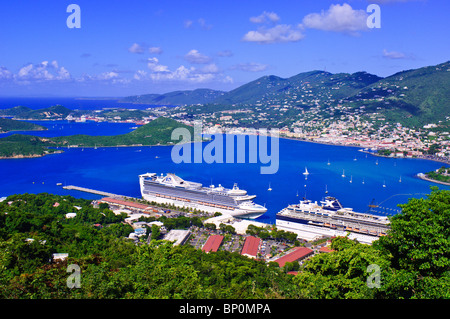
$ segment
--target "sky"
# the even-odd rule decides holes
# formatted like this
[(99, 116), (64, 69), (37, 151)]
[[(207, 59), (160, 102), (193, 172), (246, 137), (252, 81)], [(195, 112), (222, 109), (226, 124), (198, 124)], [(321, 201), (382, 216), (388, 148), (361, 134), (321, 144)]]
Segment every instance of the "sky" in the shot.
[(334, 73), (364, 71), (384, 77), (403, 70), (438, 64), (449, 61), (450, 1), (446, 0), (259, 0), (166, 0), (162, 1), (146, 0), (57, 0), (19, 0), (0, 2), (0, 96), (27, 97), (31, 96), (114, 97), (206, 88), (228, 91), (268, 74), (287, 78), (306, 71), (323, 70)]

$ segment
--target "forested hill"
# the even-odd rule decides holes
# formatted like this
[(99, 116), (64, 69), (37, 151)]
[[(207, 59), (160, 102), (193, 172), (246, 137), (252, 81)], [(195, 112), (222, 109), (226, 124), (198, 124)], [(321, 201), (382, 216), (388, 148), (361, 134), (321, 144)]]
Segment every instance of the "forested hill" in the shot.
[(38, 120), (45, 119), (62, 119), (66, 118), (69, 114), (73, 112), (73, 111), (63, 106), (59, 105), (49, 107), (35, 110), (24, 106), (17, 106), (12, 108), (6, 109), (0, 109), (0, 116), (11, 116), (18, 119), (34, 119)]
[(65, 147), (73, 146), (82, 147), (124, 146), (141, 145), (166, 145), (179, 142), (171, 139), (172, 131), (176, 128), (186, 128), (191, 134), (191, 138), (193, 138), (193, 128), (168, 118), (160, 117), (148, 123), (129, 133), (120, 135), (110, 136), (101, 136), (79, 135), (65, 136), (50, 138), (44, 138), (26, 135), (16, 134), (0, 139), (0, 158), (29, 157), (41, 156), (46, 154), (55, 152), (54, 147), (60, 146)]
[(123, 146), (140, 145), (165, 145), (178, 142), (171, 139), (172, 131), (177, 128), (185, 128), (191, 132), (191, 137), (193, 137), (193, 128), (169, 118), (160, 117), (138, 128), (130, 133), (112, 136), (99, 136), (79, 135), (65, 136), (52, 138), (51, 141), (60, 146), (76, 145), (79, 147)]
[[(106, 207), (95, 208), (86, 200), (48, 194), (32, 194), (12, 195), (0, 203), (0, 299), (133, 299), (137, 298), (216, 299), (300, 299), (450, 299), (450, 191), (435, 189), (426, 199), (412, 199), (402, 207), (402, 213), (391, 218), (391, 230), (372, 245), (361, 244), (344, 237), (333, 238), (331, 245), (332, 252), (314, 255), (300, 267), (297, 275), (287, 274), (288, 267), (280, 269), (277, 263), (251, 259), (236, 253), (222, 251), (206, 253), (189, 245), (175, 246), (168, 242), (153, 237), (148, 243), (145, 239), (137, 245), (126, 238), (133, 230), (131, 226), (123, 222), (127, 214), (116, 215)], [(71, 289), (67, 285), (69, 274), (66, 267), (71, 264), (78, 265), (80, 269), (80, 287)], [(53, 253), (68, 253), (68, 260), (61, 262), (52, 262)], [(76, 212), (76, 217), (66, 218), (67, 212)], [(369, 265), (376, 269), (369, 272)]]
[(47, 128), (43, 126), (36, 124), (28, 122), (23, 121), (19, 121), (6, 118), (0, 118), (0, 133), (3, 133), (13, 131), (22, 131), (43, 130), (47, 130)]
[(183, 105), (200, 104), (209, 103), (215, 101), (218, 97), (222, 96), (225, 92), (216, 90), (206, 89), (198, 89), (194, 90), (190, 90), (169, 92), (164, 94), (148, 94), (125, 97), (119, 101), (124, 102), (142, 104), (165, 105)]

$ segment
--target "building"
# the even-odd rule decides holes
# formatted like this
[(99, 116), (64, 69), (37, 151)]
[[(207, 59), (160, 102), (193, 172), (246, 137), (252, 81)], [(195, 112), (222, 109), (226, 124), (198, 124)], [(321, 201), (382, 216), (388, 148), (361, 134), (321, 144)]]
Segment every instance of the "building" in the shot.
[(170, 241), (174, 241), (174, 246), (179, 245), (183, 245), (188, 239), (190, 235), (191, 234), (189, 230), (184, 230), (175, 229), (171, 230), (165, 235), (164, 240)]
[(288, 262), (300, 261), (313, 254), (315, 252), (314, 251), (308, 248), (304, 247), (298, 247), (293, 251), (275, 260), (274, 261), (278, 263), (280, 267), (284, 267), (287, 261)]
[(224, 237), (220, 235), (212, 235), (208, 237), (208, 239), (204, 245), (202, 249), (203, 251), (207, 252), (214, 251), (212, 252), (217, 252), (222, 242)]
[(109, 197), (105, 197), (98, 201), (103, 202), (108, 204), (117, 206), (121, 208), (134, 210), (145, 211), (150, 211), (153, 209), (148, 205), (142, 204), (130, 201), (122, 200), (114, 198)]
[(261, 239), (253, 236), (248, 236), (245, 241), (243, 247), (240, 254), (251, 258), (256, 258), (260, 248), (261, 244)]

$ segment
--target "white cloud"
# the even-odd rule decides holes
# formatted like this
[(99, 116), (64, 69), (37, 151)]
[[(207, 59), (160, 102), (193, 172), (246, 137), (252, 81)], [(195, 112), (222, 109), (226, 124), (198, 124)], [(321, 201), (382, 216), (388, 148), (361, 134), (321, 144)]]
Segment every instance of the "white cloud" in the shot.
[(406, 59), (407, 57), (404, 53), (395, 51), (390, 51), (390, 52), (385, 49), (383, 51), (383, 58), (392, 59)]
[[(203, 30), (209, 30), (213, 27), (210, 23), (209, 25), (204, 18), (198, 18), (196, 22)], [(195, 22), (193, 20), (188, 19), (183, 22), (183, 27), (187, 29), (189, 29), (193, 27)]]
[(281, 25), (277, 25), (271, 28), (266, 28), (262, 27), (255, 31), (250, 31), (245, 34), (242, 40), (246, 42), (256, 42), (262, 44), (278, 43), (289, 42), (295, 42), (305, 38), (301, 31), (299, 27), (294, 27), (290, 25), (283, 24)]
[(243, 63), (235, 65), (234, 65), (230, 68), (233, 70), (239, 70), (247, 72), (258, 72), (263, 71), (267, 69), (269, 65), (265, 64), (255, 63), (252, 62), (248, 63)]
[(144, 46), (140, 45), (137, 43), (133, 43), (133, 45), (127, 50), (131, 53), (139, 54), (143, 54), (145, 51), (145, 50)]
[(61, 80), (67, 80), (71, 78), (71, 76), (67, 69), (63, 67), (59, 67), (58, 62), (55, 60), (51, 62), (44, 61), (38, 64), (34, 65), (30, 63), (20, 68), (17, 74), (13, 75), (13, 79), (20, 81), (38, 81)]
[(211, 58), (207, 56), (202, 54), (197, 50), (193, 49), (194, 50), (190, 50), (184, 57), (185, 60), (193, 64), (207, 64), (211, 62), (212, 60)]
[(150, 53), (155, 54), (160, 54), (164, 51), (159, 47), (150, 47), (149, 50)]
[(363, 10), (355, 10), (348, 4), (345, 3), (341, 5), (337, 4), (335, 5), (331, 5), (327, 11), (323, 11), (320, 13), (313, 13), (309, 14), (303, 18), (302, 24), (304, 27), (321, 30), (328, 31), (341, 32), (353, 34), (357, 34), (356, 31), (368, 30), (367, 21), (368, 14)]
[(181, 66), (172, 71), (167, 66), (160, 64), (158, 58), (148, 58), (148, 71), (139, 70), (133, 75), (133, 79), (140, 81), (150, 80), (154, 82), (183, 82), (187, 84), (192, 83), (201, 83), (211, 81), (218, 81), (224, 83), (231, 83), (232, 79), (229, 77), (225, 77), (220, 71), (219, 67), (213, 63), (207, 64), (200, 68)]
[(148, 58), (148, 60), (147, 65), (150, 70), (155, 73), (165, 73), (169, 72), (168, 67), (164, 65), (159, 64), (159, 60), (155, 57), (151, 58)]
[(250, 20), (251, 22), (256, 23), (265, 23), (271, 21), (269, 22), (274, 22), (274, 23), (280, 20), (280, 17), (276, 14), (277, 13), (264, 11), (262, 14), (256, 17), (251, 17)]
[(7, 68), (3, 66), (1, 66), (0, 69), (0, 80), (8, 80), (13, 78), (13, 74)]

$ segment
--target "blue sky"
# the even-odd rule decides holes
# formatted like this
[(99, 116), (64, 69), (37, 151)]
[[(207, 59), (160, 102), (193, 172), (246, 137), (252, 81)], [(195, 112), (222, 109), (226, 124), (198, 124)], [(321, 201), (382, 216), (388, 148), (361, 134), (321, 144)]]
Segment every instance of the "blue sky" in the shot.
[[(175, 90), (209, 88), (227, 91), (265, 75), (273, 74), (282, 77), (288, 77), (311, 70), (325, 70), (333, 73), (365, 71), (384, 77), (402, 70), (437, 64), (449, 60), (450, 2), (446, 0), (279, 0), (275, 1), (231, 0), (152, 1), (148, 0), (109, 1), (59, 0), (1, 1), (0, 9), (0, 96), (121, 96), (152, 93), (163, 93)], [(379, 4), (381, 28), (367, 28), (368, 4)], [(80, 28), (68, 28), (66, 20), (72, 14), (65, 9), (72, 3), (80, 7)]]

